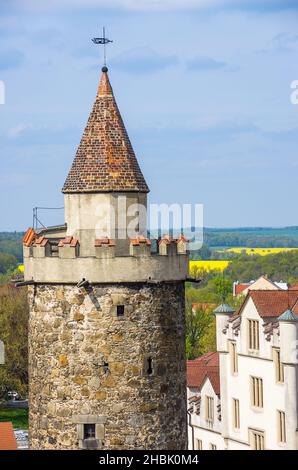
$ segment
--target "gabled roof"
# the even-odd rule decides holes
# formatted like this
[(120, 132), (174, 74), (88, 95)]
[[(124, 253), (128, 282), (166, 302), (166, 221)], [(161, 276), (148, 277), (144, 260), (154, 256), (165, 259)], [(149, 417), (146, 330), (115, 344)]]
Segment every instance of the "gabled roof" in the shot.
[(193, 388), (201, 388), (207, 378), (209, 379), (215, 392), (218, 396), (220, 393), (220, 386), (219, 363), (219, 352), (210, 352), (194, 360), (187, 361), (187, 386)]
[(252, 290), (248, 292), (248, 293), (238, 313), (241, 314), (249, 298), (251, 298), (258, 312), (261, 317), (278, 317), (285, 312), (288, 308), (292, 310), (294, 314), (298, 314), (298, 290), (256, 290)]
[(103, 67), (102, 74), (96, 98), (73, 163), (62, 190), (65, 193), (128, 191), (137, 192), (150, 192), (140, 169), (133, 149), (120, 114), (107, 73), (107, 68)]
[(274, 289), (287, 290), (288, 286), (287, 283), (282, 282), (282, 281), (278, 282), (270, 280), (266, 274), (261, 276), (258, 279), (248, 282), (239, 283), (237, 282), (234, 283), (234, 290), (235, 288), (234, 295), (237, 295), (236, 296), (240, 294), (245, 290), (247, 289), (252, 290), (257, 290), (255, 286), (257, 286), (260, 282), (261, 281), (265, 281), (265, 282), (268, 286), (270, 288)]
[(3, 450), (17, 450), (17, 444), (13, 429), (12, 423), (10, 422), (0, 422), (0, 451)]

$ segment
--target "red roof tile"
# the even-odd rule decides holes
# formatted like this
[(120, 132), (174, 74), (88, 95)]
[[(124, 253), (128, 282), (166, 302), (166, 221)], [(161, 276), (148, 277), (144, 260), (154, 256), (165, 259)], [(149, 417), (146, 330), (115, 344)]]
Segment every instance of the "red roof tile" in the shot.
[(298, 283), (296, 283), (294, 284), (289, 286), (289, 290), (298, 290)]
[(292, 309), (295, 314), (298, 308), (298, 290), (252, 290), (248, 292), (248, 293), (246, 298), (239, 311), (240, 315), (249, 297), (252, 299), (260, 316), (263, 317), (277, 317), (284, 313), (288, 308)]
[(235, 294), (238, 295), (244, 290), (251, 285), (249, 284), (251, 283), (240, 283), (242, 284), (237, 284), (235, 287)]
[(17, 450), (17, 444), (13, 429), (12, 423), (10, 422), (0, 422), (0, 451), (3, 450)]
[(35, 245), (41, 245), (39, 246), (43, 247), (47, 244), (48, 240), (49, 239), (43, 236), (41, 236), (37, 238), (35, 242)]
[(74, 247), (80, 242), (77, 239), (71, 236), (68, 236), (63, 239), (60, 240), (58, 244), (58, 247), (63, 247), (65, 245), (71, 245), (69, 246)]
[(23, 244), (28, 247), (32, 244), (36, 237), (36, 233), (33, 228), (28, 228), (23, 238)]
[(137, 246), (141, 244), (145, 244), (149, 246), (151, 245), (151, 241), (143, 236), (140, 236), (135, 239), (131, 239), (130, 242), (133, 246)]
[(159, 245), (163, 243), (168, 244), (166, 245), (173, 243), (177, 243), (177, 239), (175, 239), (169, 236), (170, 235), (166, 235), (162, 237), (159, 241)]
[(95, 247), (100, 247), (104, 245), (105, 246), (111, 246), (111, 247), (115, 246), (115, 240), (110, 239), (106, 237), (106, 238), (99, 239), (95, 239), (94, 244)]
[(142, 174), (115, 100), (108, 76), (107, 71), (103, 69), (96, 99), (70, 171), (65, 182), (63, 189), (63, 193), (98, 192), (123, 191), (150, 192)]
[(210, 352), (194, 360), (187, 361), (187, 386), (195, 388), (201, 388), (206, 378), (209, 378), (215, 392), (218, 396), (220, 393), (220, 385), (219, 362), (219, 356), (218, 352)]

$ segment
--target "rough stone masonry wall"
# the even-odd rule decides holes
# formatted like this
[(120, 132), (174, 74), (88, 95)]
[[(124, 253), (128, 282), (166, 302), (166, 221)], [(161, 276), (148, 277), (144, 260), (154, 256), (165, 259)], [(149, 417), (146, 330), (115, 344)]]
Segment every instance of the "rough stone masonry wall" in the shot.
[[(38, 285), (29, 287), (30, 318), (29, 345), (30, 415), (30, 431), (29, 436), (31, 449), (79, 449), (76, 415), (94, 415), (107, 418), (101, 433), (103, 449), (186, 449), (186, 401), (184, 305), (184, 283), (177, 282), (156, 284), (100, 285), (86, 289), (68, 285)], [(125, 319), (117, 319), (116, 304), (125, 305)], [(147, 376), (147, 357), (152, 357), (153, 374)], [(105, 372), (102, 366), (104, 362), (108, 363), (109, 372)]]

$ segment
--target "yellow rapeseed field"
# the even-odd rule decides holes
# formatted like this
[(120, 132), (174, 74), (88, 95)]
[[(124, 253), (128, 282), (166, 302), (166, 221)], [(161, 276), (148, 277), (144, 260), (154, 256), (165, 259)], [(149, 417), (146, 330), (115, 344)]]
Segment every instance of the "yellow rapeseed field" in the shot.
[(195, 267), (199, 270), (212, 271), (212, 270), (223, 271), (230, 263), (230, 261), (214, 260), (197, 260), (199, 261), (194, 260), (189, 262), (190, 264), (190, 273)]
[(258, 248), (240, 247), (236, 247), (234, 248), (230, 248), (225, 251), (236, 253), (245, 253), (249, 255), (257, 254), (263, 256), (271, 254), (276, 254), (281, 252), (285, 252), (293, 250), (297, 250), (298, 248)]

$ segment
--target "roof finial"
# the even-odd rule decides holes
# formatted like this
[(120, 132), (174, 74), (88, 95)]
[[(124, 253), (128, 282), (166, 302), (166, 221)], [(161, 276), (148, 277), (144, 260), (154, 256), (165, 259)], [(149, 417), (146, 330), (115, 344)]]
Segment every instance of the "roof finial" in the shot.
[(105, 37), (105, 27), (103, 27), (103, 36), (99, 38), (94, 38), (92, 39), (93, 43), (98, 45), (103, 45), (104, 47), (104, 64), (102, 68), (103, 73), (108, 71), (108, 69), (106, 65), (106, 46), (108, 43), (112, 43), (113, 41)]

